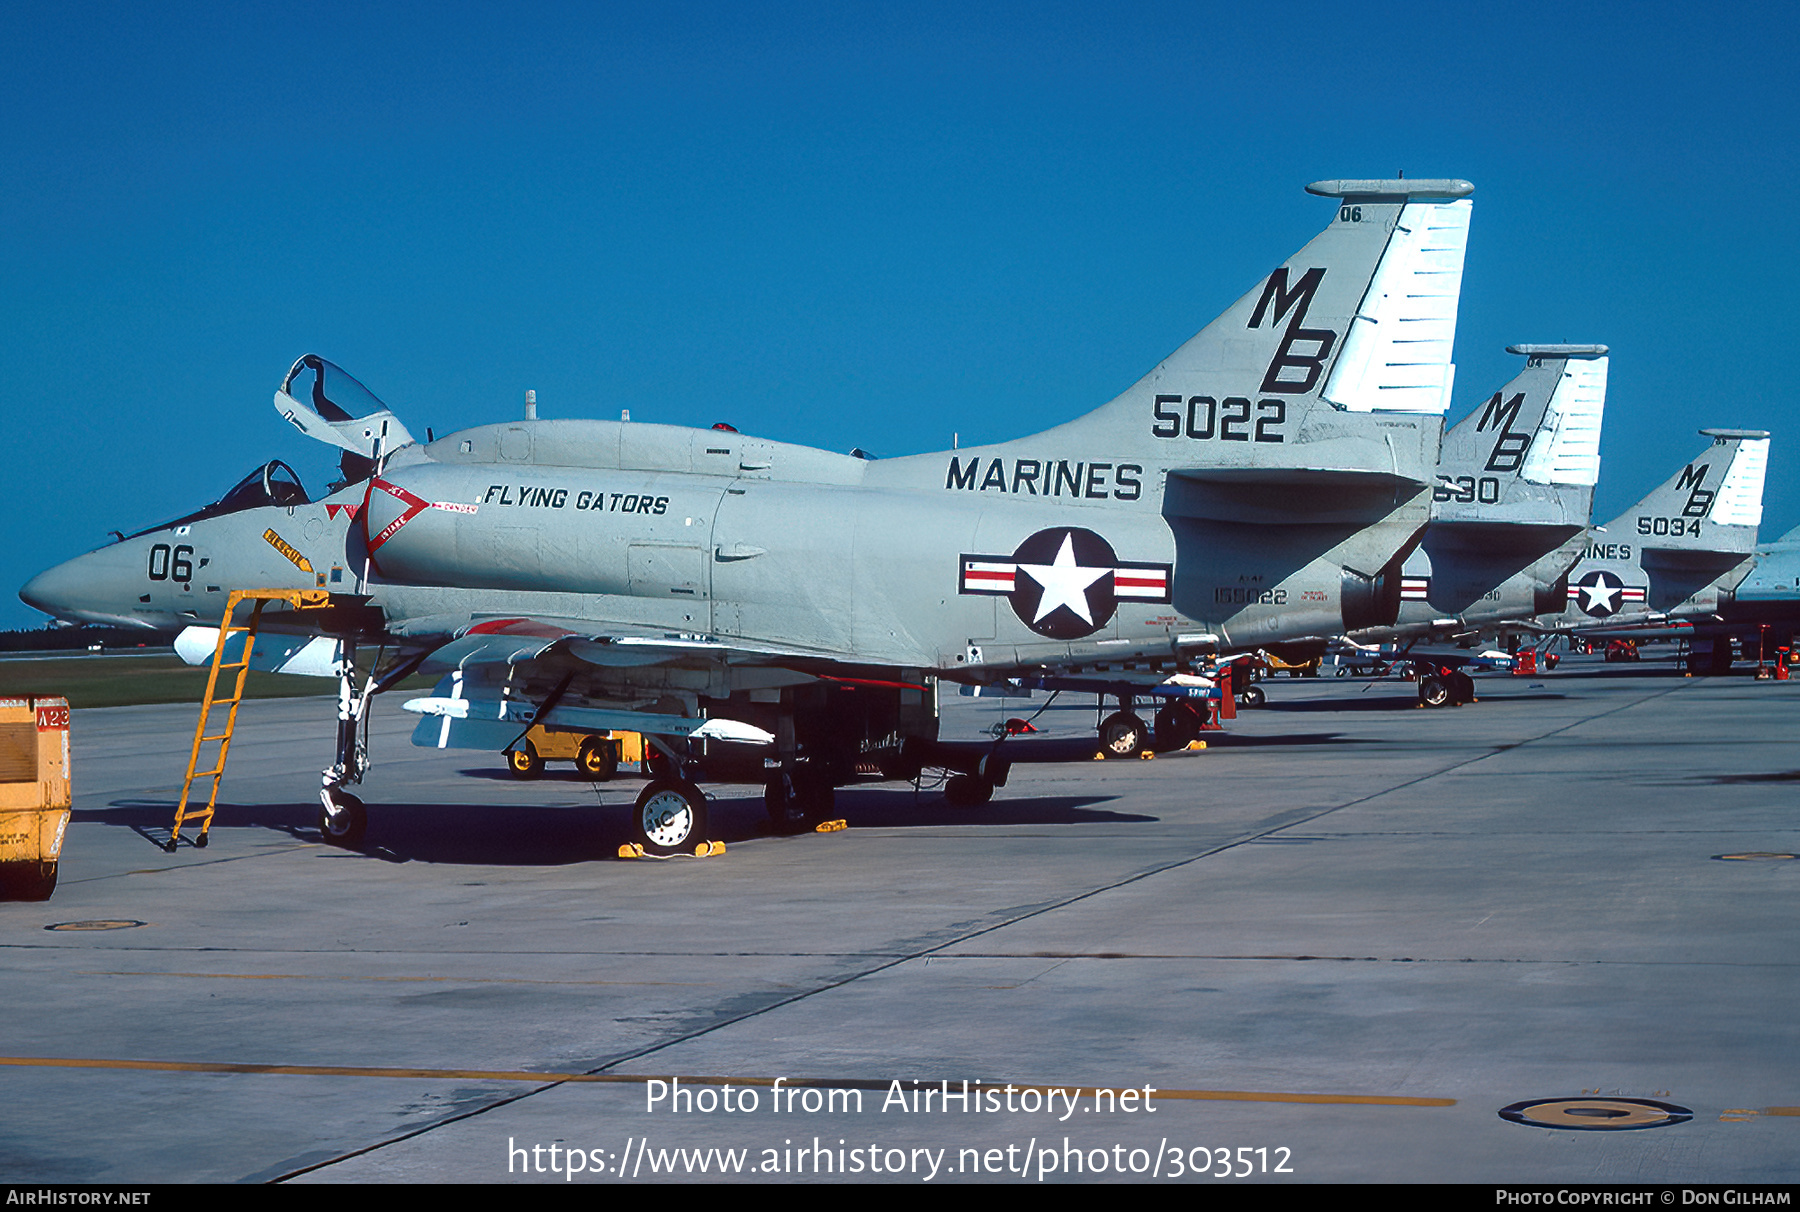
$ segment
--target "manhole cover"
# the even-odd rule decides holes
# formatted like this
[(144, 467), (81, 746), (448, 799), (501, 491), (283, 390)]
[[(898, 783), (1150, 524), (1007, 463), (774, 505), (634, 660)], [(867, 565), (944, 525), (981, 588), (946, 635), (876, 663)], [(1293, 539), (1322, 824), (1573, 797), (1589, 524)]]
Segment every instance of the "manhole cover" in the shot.
[(1557, 1129), (1602, 1131), (1638, 1129), (1682, 1123), (1692, 1118), (1692, 1112), (1687, 1108), (1654, 1100), (1627, 1098), (1557, 1098), (1518, 1102), (1502, 1109), (1498, 1115), (1512, 1122)]
[(52, 931), (94, 931), (124, 929), (145, 926), (146, 922), (135, 920), (79, 920), (49, 925), (43, 928)]
[(1711, 856), (1715, 859), (1727, 861), (1791, 860), (1798, 859), (1800, 855), (1780, 852), (1742, 852)]

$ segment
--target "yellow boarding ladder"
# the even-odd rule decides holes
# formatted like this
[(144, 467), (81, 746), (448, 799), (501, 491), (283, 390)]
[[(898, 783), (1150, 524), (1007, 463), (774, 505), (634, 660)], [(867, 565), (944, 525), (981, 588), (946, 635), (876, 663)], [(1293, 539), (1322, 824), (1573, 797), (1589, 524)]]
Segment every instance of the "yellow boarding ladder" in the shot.
[[(202, 702), (185, 781), (169, 839), (163, 848), (173, 854), (180, 840), (184, 823), (199, 821), (199, 832), (191, 844), (205, 847), (233, 734), (238, 707), (242, 702), (257, 631), (263, 610), (271, 602), (284, 602), (297, 609), (324, 607), (330, 602), (327, 589), (254, 589), (231, 591), (222, 619), (205, 695)], [(211, 789), (204, 809), (188, 810), (194, 782), (211, 778)], [(221, 733), (207, 734), (210, 714), (215, 704), (230, 706)], [(231, 669), (237, 672), (230, 697), (218, 697), (220, 673)], [(203, 747), (215, 741), (218, 745), (215, 763), (208, 770), (199, 769)], [(254, 603), (247, 624), (233, 626), (233, 618), (238, 605), (246, 601)], [(233, 635), (244, 635), (243, 649), (237, 661), (224, 660)]]

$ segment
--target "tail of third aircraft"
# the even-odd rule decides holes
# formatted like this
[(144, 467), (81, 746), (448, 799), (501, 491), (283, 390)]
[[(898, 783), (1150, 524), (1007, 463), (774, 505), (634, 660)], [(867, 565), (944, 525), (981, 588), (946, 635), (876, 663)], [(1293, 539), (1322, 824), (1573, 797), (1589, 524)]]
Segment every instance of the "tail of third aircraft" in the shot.
[(1760, 522), (1769, 443), (1768, 432), (1753, 430), (1706, 429), (1699, 431), (1713, 442), (1640, 502), (1606, 527), (1608, 539), (1634, 543), (1645, 552), (1678, 552), (1744, 554), (1753, 551)]
[(1622, 606), (1608, 594), (1618, 594), (1626, 610), (1640, 601), (1653, 613), (1708, 613), (1717, 607), (1721, 582), (1752, 556), (1760, 520), (1769, 441), (1765, 430), (1704, 429), (1711, 444), (1637, 504), (1593, 535), (1569, 586), (1571, 605), (1583, 615), (1609, 619)]

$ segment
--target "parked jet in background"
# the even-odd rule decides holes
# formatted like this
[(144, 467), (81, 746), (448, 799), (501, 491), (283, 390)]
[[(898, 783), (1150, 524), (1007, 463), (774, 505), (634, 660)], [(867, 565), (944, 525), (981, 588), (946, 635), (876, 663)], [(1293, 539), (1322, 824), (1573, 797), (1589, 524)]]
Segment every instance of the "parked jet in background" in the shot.
[[(1758, 549), (1750, 568), (1721, 603), (1722, 635), (1739, 639), (1749, 651), (1759, 651), (1764, 659), (1771, 659), (1775, 650), (1793, 651), (1794, 635), (1800, 627), (1800, 528), (1793, 529), (1773, 543)], [(1713, 648), (1714, 668), (1729, 662), (1729, 649)]]
[(1605, 345), (1517, 345), (1507, 349), (1528, 359), (1520, 374), (1455, 426), (1444, 439), (1433, 495), (1432, 516), (1421, 543), (1403, 562), (1400, 613), (1394, 626), (1367, 629), (1351, 636), (1355, 641), (1452, 639), (1564, 607), (1566, 575), (1582, 552), (1597, 477), (1608, 364)]
[(1581, 560), (1570, 575), (1566, 610), (1536, 619), (1538, 627), (1594, 636), (1624, 634), (1624, 628), (1669, 620), (1715, 616), (1750, 566), (1760, 520), (1769, 441), (1767, 431), (1703, 429), (1711, 444), (1636, 506), (1591, 535)]
[(1771, 544), (1758, 548), (1752, 566), (1743, 579), (1733, 587), (1728, 615), (1758, 613), (1769, 620), (1782, 613), (1791, 621), (1800, 617), (1800, 527), (1796, 527)]
[(1779, 653), (1793, 654), (1795, 632), (1800, 629), (1800, 528), (1769, 544), (1758, 547), (1750, 559), (1719, 580), (1716, 608), (1709, 612), (1683, 612), (1672, 616), (1581, 627), (1578, 634), (1591, 639), (1680, 640), (1688, 644), (1685, 658), (1690, 673), (1726, 673), (1732, 665), (1734, 640), (1741, 646), (1743, 655), (1763, 663), (1774, 661)]
[[(688, 776), (689, 737), (768, 742), (777, 761), (765, 795), (778, 822), (829, 809), (833, 789), (870, 766), (911, 778), (924, 763), (958, 769), (964, 801), (983, 800), (1007, 773), (998, 752), (972, 758), (936, 744), (935, 678), (982, 684), (1031, 673), (1099, 674), (1128, 664), (1171, 672), (1199, 653), (1392, 623), (1398, 606), (1401, 556), (1427, 521), (1445, 406), (1472, 186), (1458, 180), (1324, 181), (1307, 188), (1335, 201), (1332, 223), (1221, 316), (1111, 403), (1047, 432), (992, 446), (876, 461), (713, 430), (627, 422), (524, 419), (415, 443), (387, 408), (335, 366), (311, 355), (294, 364), (275, 402), (303, 432), (344, 448), (346, 482), (313, 503), (270, 464), (243, 496), (58, 566), (24, 587), (25, 601), (66, 619), (135, 619), (159, 628), (215, 624), (233, 587), (326, 589), (329, 607), (266, 612), (262, 627), (336, 639), (342, 658), (339, 749), (322, 788), (321, 831), (341, 842), (361, 834), (364, 807), (347, 791), (367, 766), (356, 730), (370, 694), (416, 669), (443, 675), (437, 693), (406, 704), (423, 715), (415, 743), (503, 750), (533, 725), (641, 731), (664, 750), (675, 772), (646, 786), (635, 815), (645, 848), (668, 853), (706, 837), (706, 799)], [(358, 692), (351, 684), (349, 660), (370, 644), (392, 655)]]

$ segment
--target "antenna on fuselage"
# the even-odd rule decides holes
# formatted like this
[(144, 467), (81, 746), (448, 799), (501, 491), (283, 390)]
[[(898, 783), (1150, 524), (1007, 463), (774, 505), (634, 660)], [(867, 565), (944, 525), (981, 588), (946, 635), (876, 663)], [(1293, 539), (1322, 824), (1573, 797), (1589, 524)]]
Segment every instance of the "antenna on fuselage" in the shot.
[(528, 421), (534, 421), (538, 419), (537, 410), (536, 394), (534, 389), (527, 389), (524, 394), (524, 419)]

